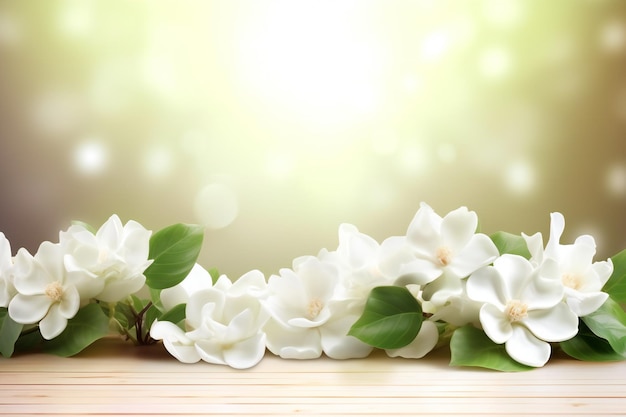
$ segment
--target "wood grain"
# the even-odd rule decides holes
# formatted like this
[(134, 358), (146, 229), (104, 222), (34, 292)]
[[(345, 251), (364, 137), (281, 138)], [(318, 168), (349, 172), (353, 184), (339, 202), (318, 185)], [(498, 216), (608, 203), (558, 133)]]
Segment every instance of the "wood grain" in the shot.
[(435, 351), (422, 360), (390, 359), (380, 351), (365, 359), (340, 361), (323, 358), (308, 361), (282, 360), (268, 353), (261, 363), (252, 369), (241, 371), (205, 363), (183, 364), (170, 357), (162, 346), (134, 347), (117, 339), (104, 339), (74, 358), (63, 358), (42, 354), (23, 355), (0, 361), (0, 416), (53, 416), (170, 415), (174, 416), (205, 415), (277, 416), (282, 415), (543, 415), (626, 415), (626, 362), (608, 363), (587, 363), (556, 356), (543, 368), (521, 373), (504, 373), (468, 368), (452, 368), (448, 366), (449, 355), (445, 350)]

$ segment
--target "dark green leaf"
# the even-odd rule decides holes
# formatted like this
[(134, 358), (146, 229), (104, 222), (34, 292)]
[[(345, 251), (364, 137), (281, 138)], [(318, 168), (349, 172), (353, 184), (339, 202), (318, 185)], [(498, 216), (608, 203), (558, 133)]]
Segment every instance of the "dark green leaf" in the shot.
[(624, 357), (615, 352), (607, 340), (599, 337), (593, 333), (582, 320), (579, 326), (579, 332), (575, 337), (567, 341), (561, 342), (560, 346), (563, 351), (570, 356), (576, 359), (586, 361), (610, 361), (623, 360)]
[(615, 301), (609, 297), (605, 303), (595, 312), (581, 318), (592, 332), (598, 336), (607, 340), (613, 350), (621, 356), (626, 357), (626, 314), (620, 305)]
[(108, 322), (108, 318), (98, 304), (90, 304), (79, 310), (75, 317), (69, 320), (66, 329), (57, 337), (43, 344), (43, 350), (50, 353), (66, 357), (72, 356), (80, 352), (97, 340), (107, 335), (109, 331)]
[(534, 368), (519, 363), (514, 360), (507, 354), (504, 344), (495, 344), (483, 331), (472, 326), (468, 325), (458, 329), (453, 333), (450, 343), (451, 357), (450, 366), (468, 366), (479, 367), (502, 371), (526, 371)]
[(493, 234), (490, 237), (498, 249), (500, 254), (513, 254), (522, 256), (528, 260), (531, 256), (524, 238), (520, 235), (515, 235), (505, 232), (500, 231)]
[(368, 297), (363, 314), (353, 325), (348, 334), (358, 338), (371, 346), (383, 349), (396, 349), (406, 346), (414, 340), (420, 330), (423, 318), (420, 304), (415, 298), (405, 287), (393, 286), (375, 287)]
[(160, 317), (158, 321), (168, 321), (177, 324), (182, 321), (186, 318), (186, 304), (182, 303), (177, 305), (167, 312)]
[(607, 292), (613, 299), (619, 303), (626, 304), (626, 249), (611, 258), (613, 265), (613, 272), (611, 276), (604, 286), (603, 291)]
[(24, 326), (15, 322), (8, 314), (7, 308), (0, 308), (0, 354), (7, 358), (13, 355), (15, 344)]
[(181, 282), (189, 273), (193, 267), (200, 252), (203, 239), (203, 228), (195, 225), (176, 224), (161, 230), (153, 235), (150, 240), (149, 258), (154, 262), (145, 270), (146, 284), (153, 289), (160, 289), (169, 288)]

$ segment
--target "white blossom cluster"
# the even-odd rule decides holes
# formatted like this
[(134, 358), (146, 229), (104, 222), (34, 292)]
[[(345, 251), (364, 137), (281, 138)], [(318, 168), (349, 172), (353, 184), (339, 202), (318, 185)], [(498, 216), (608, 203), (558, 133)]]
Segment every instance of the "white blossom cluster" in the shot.
[(519, 255), (501, 254), (488, 236), (477, 232), (477, 214), (462, 207), (441, 217), (423, 203), (409, 226), (405, 236), (391, 237), (379, 243), (347, 223), (339, 227), (339, 245), (335, 251), (322, 250), (317, 256), (305, 256), (294, 260), (293, 265), (266, 279), (260, 271), (252, 271), (233, 282), (224, 275), (213, 286), (208, 272), (197, 264), (183, 283), (160, 293), (165, 308), (186, 302), (185, 330), (167, 321), (156, 321), (151, 328), (151, 337), (163, 341), (168, 351), (180, 361), (190, 363), (202, 360), (238, 368), (248, 368), (259, 362), (267, 350), (283, 358), (307, 359), (319, 357), (323, 353), (332, 358), (341, 359), (366, 357), (373, 348), (347, 333), (362, 313), (369, 293), (374, 287), (394, 285), (406, 286), (421, 304), (426, 317), (415, 340), (403, 348), (386, 351), (389, 356), (421, 358), (435, 347), (440, 337), (436, 322), (444, 322), (454, 326), (472, 324), (482, 329), (493, 342), (505, 345), (506, 351), (516, 362), (531, 366), (543, 366), (550, 357), (550, 343), (568, 340), (578, 334), (578, 317), (593, 313), (609, 296), (601, 290), (613, 271), (612, 261), (594, 262), (596, 247), (592, 236), (581, 236), (572, 244), (564, 245), (559, 242), (564, 228), (563, 215), (552, 213), (549, 240), (544, 248), (541, 234), (523, 235), (532, 256), (529, 260)]
[(33, 256), (23, 247), (12, 258), (10, 244), (4, 234), (0, 233), (0, 307), (8, 308), (8, 314), (15, 322), (26, 325), (38, 324), (42, 337), (49, 340), (61, 334), (66, 327), (69, 319), (73, 318), (81, 307), (95, 300), (106, 302), (116, 302), (141, 289), (145, 282), (144, 270), (152, 263), (148, 259), (151, 232), (136, 222), (130, 221), (123, 226), (118, 216), (112, 215), (95, 234), (82, 225), (72, 225), (67, 231), (61, 232), (59, 243), (43, 242)]

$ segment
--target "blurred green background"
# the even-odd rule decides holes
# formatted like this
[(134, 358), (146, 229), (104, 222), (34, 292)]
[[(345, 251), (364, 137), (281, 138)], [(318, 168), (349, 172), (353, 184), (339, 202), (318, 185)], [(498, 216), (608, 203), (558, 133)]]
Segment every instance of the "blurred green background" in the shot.
[(58, 240), (58, 233), (74, 218), (99, 226), (114, 212), (154, 230), (176, 222), (203, 223), (208, 229), (200, 262), (235, 278), (254, 267), (268, 274), (289, 266), (294, 257), (336, 247), (339, 223), (350, 222), (378, 240), (404, 232), (422, 200), (442, 215), (462, 205), (478, 212), (483, 232), (548, 233), (550, 211), (561, 211), (566, 217), (565, 242), (587, 232), (596, 237), (599, 258), (607, 258), (626, 246), (626, 0), (578, 0), (242, 1), (0, 0), (0, 228), (16, 248), (23, 246), (34, 252), (42, 240)]

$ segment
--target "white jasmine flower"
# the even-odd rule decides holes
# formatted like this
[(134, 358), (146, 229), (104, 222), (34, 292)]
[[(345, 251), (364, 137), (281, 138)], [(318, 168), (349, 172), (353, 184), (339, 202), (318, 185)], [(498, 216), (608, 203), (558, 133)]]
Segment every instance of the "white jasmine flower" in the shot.
[(95, 235), (80, 225), (73, 225), (67, 231), (60, 234), (60, 241), (67, 251), (64, 262), (68, 271), (84, 271), (92, 278), (78, 284), (78, 288), (82, 299), (94, 298), (107, 302), (116, 302), (141, 289), (145, 282), (144, 270), (152, 263), (148, 259), (151, 232), (135, 221), (129, 221), (123, 226), (118, 216), (113, 214), (101, 227)]
[(284, 358), (303, 359), (318, 358), (323, 351), (331, 358), (341, 359), (367, 356), (372, 348), (353, 337), (347, 335), (349, 329), (362, 313), (362, 309), (346, 300), (338, 300), (335, 296), (339, 289), (340, 281), (339, 270), (335, 264), (313, 257), (303, 257), (294, 261), (294, 269), (281, 269), (280, 274), (270, 277), (268, 284), (268, 296), (262, 301), (272, 318), (265, 327), (268, 349), (273, 353)]
[(170, 310), (179, 304), (185, 303), (189, 300), (190, 296), (201, 290), (207, 289), (212, 287), (212, 278), (208, 271), (200, 265), (196, 263), (185, 279), (174, 287), (163, 289), (160, 293), (160, 299), (166, 311)]
[(549, 259), (556, 261), (558, 265), (560, 278), (565, 290), (564, 297), (569, 307), (579, 316), (585, 316), (597, 310), (608, 298), (608, 294), (601, 290), (610, 277), (613, 271), (613, 265), (611, 259), (600, 262), (592, 262), (596, 252), (596, 244), (592, 236), (584, 235), (577, 238), (574, 244), (564, 245), (559, 243), (565, 226), (565, 220), (561, 213), (556, 212), (551, 214), (550, 237), (544, 251), (541, 233), (530, 236), (523, 235), (531, 253), (531, 261), (538, 265)]
[(13, 274), (13, 264), (10, 243), (6, 238), (4, 234), (0, 232), (0, 307), (6, 308), (16, 292), (13, 282), (14, 281)]
[(157, 340), (164, 340), (165, 347), (172, 355), (183, 362), (196, 362), (200, 360), (216, 364), (224, 364), (239, 369), (249, 368), (257, 364), (264, 357), (266, 337), (262, 329), (269, 316), (263, 309), (258, 299), (263, 295), (266, 283), (262, 273), (258, 271), (251, 271), (240, 278), (234, 284), (225, 276), (220, 277), (215, 286), (193, 293), (188, 300), (186, 308), (186, 332), (169, 322), (155, 322), (151, 329), (151, 337)]
[(15, 270), (14, 285), (17, 293), (10, 302), (8, 308), (9, 315), (15, 322), (23, 324), (34, 324), (39, 323), (40, 334), (46, 339), (52, 339), (60, 334), (66, 328), (68, 320), (76, 315), (80, 305), (80, 296), (72, 280), (66, 272), (63, 263), (63, 250), (61, 245), (43, 241), (34, 257), (24, 249), (20, 249), (15, 257), (14, 272)]
[(540, 268), (534, 268), (530, 262), (521, 256), (505, 254), (496, 260), (493, 265), (482, 268), (471, 275), (467, 281), (467, 294), (473, 300), (484, 303), (479, 313), (481, 326), (489, 338), (497, 344), (505, 344), (506, 351), (515, 361), (530, 366), (539, 367), (544, 365), (549, 358), (551, 349), (549, 342), (558, 342), (567, 340), (575, 336), (578, 330), (578, 318), (563, 301), (563, 287), (560, 282), (558, 267), (553, 261), (546, 260)]
[[(462, 291), (461, 280), (480, 268), (491, 263), (499, 254), (496, 246), (488, 236), (480, 233), (475, 233), (478, 225), (477, 214), (462, 207), (449, 213), (443, 218), (436, 214), (430, 206), (423, 202), (408, 228), (406, 237), (390, 237), (381, 244), (381, 249), (384, 253), (384, 260), (380, 266), (387, 274), (400, 278), (395, 282), (400, 285), (417, 284), (423, 287), (427, 300), (439, 293), (438, 305), (444, 303), (447, 298), (460, 295)], [(433, 286), (429, 292), (425, 287), (426, 283)]]

